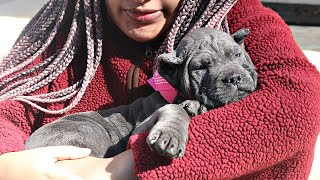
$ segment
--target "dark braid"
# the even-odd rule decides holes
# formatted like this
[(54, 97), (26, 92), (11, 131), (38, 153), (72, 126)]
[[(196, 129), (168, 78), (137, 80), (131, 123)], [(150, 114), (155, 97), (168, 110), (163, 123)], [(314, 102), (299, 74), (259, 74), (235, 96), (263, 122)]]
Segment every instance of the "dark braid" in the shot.
[[(9, 99), (18, 100), (29, 104), (45, 112), (54, 114), (67, 112), (77, 104), (81, 99), (86, 89), (93, 78), (100, 62), (102, 54), (102, 41), (103, 37), (102, 18), (103, 11), (101, 7), (105, 8), (104, 0), (50, 0), (30, 21), (19, 36), (9, 54), (3, 60), (0, 64), (0, 101)], [(227, 12), (237, 0), (184, 0), (181, 4), (177, 17), (171, 28), (158, 53), (169, 52), (173, 50), (182, 37), (192, 30), (203, 26), (228, 30), (225, 18)], [(68, 88), (62, 89), (58, 91), (39, 95), (29, 96), (27, 95), (45, 86), (50, 83), (63, 72), (72, 61), (77, 50), (84, 45), (87, 47), (87, 60), (85, 73), (83, 78)], [(46, 59), (29, 69), (25, 67), (29, 65), (39, 56), (45, 52), (56, 36), (59, 29), (68, 24), (64, 24), (64, 19), (73, 12), (73, 18), (70, 24), (70, 30), (66, 41), (62, 48)], [(72, 98), (71, 104), (61, 110), (49, 110), (39, 106), (37, 103), (49, 103), (62, 102)], [(157, 68), (157, 61), (154, 66)], [(86, 36), (81, 36), (86, 33)]]

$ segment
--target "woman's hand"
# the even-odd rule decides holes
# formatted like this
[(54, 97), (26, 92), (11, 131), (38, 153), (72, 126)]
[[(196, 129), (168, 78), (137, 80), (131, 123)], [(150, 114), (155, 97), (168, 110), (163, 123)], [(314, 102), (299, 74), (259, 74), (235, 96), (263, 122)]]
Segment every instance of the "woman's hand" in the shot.
[(78, 176), (71, 173), (62, 168), (58, 167), (56, 164), (57, 161), (68, 160), (80, 159), (86, 157), (91, 153), (90, 149), (81, 148), (70, 146), (53, 146), (51, 147), (47, 147), (28, 150), (17, 152), (13, 152), (4, 154), (0, 156), (0, 180), (23, 180), (27, 179), (34, 180), (80, 180), (84, 179)]
[(134, 163), (132, 150), (128, 150), (112, 158), (98, 158), (87, 156), (89, 157), (74, 160), (70, 160), (60, 161), (56, 164), (67, 171), (77, 175), (81, 177), (86, 180), (103, 180), (107, 179), (118, 180), (129, 180), (138, 179), (134, 175)]

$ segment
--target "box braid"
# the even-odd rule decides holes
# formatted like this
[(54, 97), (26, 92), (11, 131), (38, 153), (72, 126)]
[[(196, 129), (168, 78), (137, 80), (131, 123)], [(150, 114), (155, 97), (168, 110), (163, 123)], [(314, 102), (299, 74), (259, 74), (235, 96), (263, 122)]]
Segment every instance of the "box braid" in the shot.
[(224, 30), (227, 25), (226, 18), (226, 14), (237, 1), (238, 0), (185, 0), (181, 5), (178, 15), (170, 31), (158, 53), (162, 53), (166, 51), (171, 52), (179, 42), (183, 36), (195, 29), (202, 27), (215, 28)]
[[(50, 0), (30, 21), (23, 30), (9, 53), (0, 63), (0, 101), (11, 99), (21, 101), (29, 104), (44, 112), (52, 114), (61, 114), (66, 112), (73, 108), (80, 100), (89, 84), (93, 78), (101, 59), (102, 53), (102, 41), (103, 37), (102, 22), (102, 8), (104, 11), (104, 0)], [(216, 28), (228, 31), (226, 18), (226, 14), (237, 0), (183, 0), (174, 23), (157, 53), (170, 52), (174, 49), (183, 36), (195, 29), (202, 27)], [(87, 67), (83, 78), (68, 88), (46, 94), (34, 95), (27, 95), (49, 84), (64, 71), (73, 59), (75, 54), (82, 43), (85, 43), (87, 50)], [(56, 36), (59, 29), (63, 24), (63, 21), (66, 16), (66, 10), (69, 14), (71, 9), (73, 9), (73, 18), (70, 26), (70, 30), (66, 41), (62, 48), (52, 55), (38, 64), (29, 69), (25, 67), (29, 65), (39, 56), (45, 52)], [(51, 110), (41, 107), (36, 103), (51, 103), (62, 102), (69, 99), (72, 99), (71, 103), (63, 109), (57, 110)], [(80, 35), (84, 33), (87, 34), (85, 38)], [(157, 61), (154, 68), (157, 69)]]

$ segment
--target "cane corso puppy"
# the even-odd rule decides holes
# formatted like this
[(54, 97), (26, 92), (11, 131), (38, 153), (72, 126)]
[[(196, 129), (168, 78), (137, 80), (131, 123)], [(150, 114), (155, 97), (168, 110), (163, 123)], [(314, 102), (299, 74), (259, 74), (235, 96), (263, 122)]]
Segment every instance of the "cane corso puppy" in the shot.
[(54, 122), (41, 127), (32, 134), (25, 144), (27, 149), (56, 145), (72, 145), (80, 147), (86, 147), (92, 150), (92, 156), (99, 157), (111, 157), (125, 150), (129, 136), (143, 131), (150, 131), (147, 138), (147, 142), (151, 149), (162, 155), (173, 158), (183, 156), (188, 138), (188, 127), (190, 120), (190, 116), (194, 116), (205, 112), (209, 109), (216, 108), (241, 99), (254, 91), (257, 85), (257, 74), (249, 56), (241, 45), (244, 39), (250, 32), (246, 29), (242, 29), (232, 35), (217, 30), (205, 28), (200, 28), (190, 33), (184, 37), (173, 52), (160, 55), (157, 60), (159, 74), (178, 90), (179, 92), (186, 100), (176, 104), (170, 104), (161, 96), (160, 92), (157, 91), (147, 97), (138, 99), (129, 105), (124, 105), (110, 109), (78, 113), (66, 116)]

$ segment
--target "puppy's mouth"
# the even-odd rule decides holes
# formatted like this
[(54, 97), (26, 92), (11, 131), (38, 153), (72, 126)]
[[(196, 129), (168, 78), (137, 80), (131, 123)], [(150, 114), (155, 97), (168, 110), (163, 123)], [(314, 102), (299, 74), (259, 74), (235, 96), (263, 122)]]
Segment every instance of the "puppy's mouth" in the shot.
[(228, 93), (224, 93), (217, 95), (217, 94), (214, 96), (208, 96), (204, 94), (199, 95), (201, 96), (196, 97), (196, 101), (197, 100), (202, 104), (203, 104), (208, 108), (212, 109), (213, 108), (221, 107), (227, 104), (238, 101), (247, 96), (253, 92), (252, 90), (237, 90)]
[(220, 107), (233, 102), (238, 101), (242, 99), (252, 93), (255, 89), (255, 84), (253, 78), (252, 79), (252, 83), (251, 81), (240, 84), (235, 85), (219, 83), (217, 79), (215, 79), (215, 82), (210, 82), (212, 83), (211, 85), (215, 84), (215, 87), (205, 88), (207, 87), (202, 87), (199, 91), (198, 95), (196, 95), (195, 99), (206, 106), (208, 108), (215, 108)]

